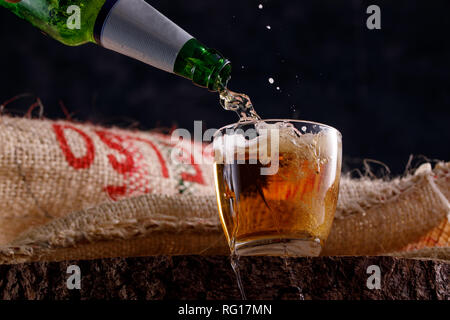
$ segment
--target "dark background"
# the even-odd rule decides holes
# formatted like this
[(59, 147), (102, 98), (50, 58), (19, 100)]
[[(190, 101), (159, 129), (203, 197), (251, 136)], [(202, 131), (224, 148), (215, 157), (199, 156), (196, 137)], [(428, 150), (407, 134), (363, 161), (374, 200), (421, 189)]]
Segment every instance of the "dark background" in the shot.
[[(403, 173), (410, 154), (450, 161), (449, 137), (450, 102), (449, 83), (450, 61), (449, 57), (450, 1), (322, 1), (271, 1), (149, 0), (150, 3), (208, 46), (219, 50), (232, 61), (234, 67), (230, 88), (248, 94), (262, 118), (295, 118), (322, 122), (336, 127), (343, 133), (346, 168), (360, 168), (364, 158), (381, 160), (396, 174)], [(237, 119), (236, 115), (221, 108), (216, 94), (194, 86), (187, 80), (168, 74), (92, 44), (76, 47), (67, 47), (47, 37), (3, 8), (0, 8), (0, 103), (20, 93), (31, 92), (41, 98), (45, 106), (45, 117), (64, 118), (58, 102), (62, 100), (75, 119), (108, 125), (133, 126), (143, 129), (177, 126), (193, 130), (193, 120), (203, 120), (206, 128), (218, 128)], [(366, 25), (366, 7), (374, 3), (381, 7), (382, 30), (367, 30)], [(23, 114), (34, 100), (28, 97), (8, 106), (9, 113)], [(272, 85), (267, 81), (271, 76), (276, 82)], [(265, 7), (258, 10), (260, 2)]]

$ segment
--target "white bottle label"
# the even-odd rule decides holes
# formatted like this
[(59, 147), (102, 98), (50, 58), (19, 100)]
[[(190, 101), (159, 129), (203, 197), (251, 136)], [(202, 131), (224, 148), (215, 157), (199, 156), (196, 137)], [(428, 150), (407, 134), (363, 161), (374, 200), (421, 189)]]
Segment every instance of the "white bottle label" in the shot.
[(178, 54), (185, 43), (194, 37), (190, 35), (143, 0), (118, 0), (114, 5), (105, 20), (100, 36), (102, 46), (133, 58), (168, 72), (173, 72), (175, 61)]

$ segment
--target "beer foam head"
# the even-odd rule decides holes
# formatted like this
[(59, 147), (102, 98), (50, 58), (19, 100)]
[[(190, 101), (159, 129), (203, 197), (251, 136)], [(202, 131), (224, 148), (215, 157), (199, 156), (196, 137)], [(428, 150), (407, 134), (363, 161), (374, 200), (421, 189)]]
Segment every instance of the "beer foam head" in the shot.
[(334, 139), (323, 131), (316, 133), (305, 133), (300, 131), (291, 123), (282, 121), (274, 123), (269, 123), (262, 121), (258, 121), (253, 128), (246, 131), (240, 129), (230, 130), (222, 136), (218, 136), (214, 141), (214, 150), (221, 156), (226, 158), (233, 157), (235, 161), (238, 157), (246, 154), (248, 159), (256, 157), (262, 163), (267, 163), (271, 157), (284, 153), (288, 153), (293, 155), (298, 159), (316, 161), (320, 158), (325, 157), (329, 153), (327, 150), (336, 148)]
[[(317, 158), (318, 154), (317, 150), (321, 144), (322, 136), (325, 135), (321, 132), (317, 133), (317, 134), (302, 132), (295, 127), (292, 123), (286, 122), (279, 122), (271, 124), (261, 122), (257, 124), (258, 131), (265, 139), (266, 145), (263, 144), (258, 147), (265, 147), (269, 149), (275, 146), (271, 141), (274, 137), (278, 137), (277, 148), (279, 154), (290, 154), (300, 160), (300, 159), (313, 161)], [(262, 132), (266, 132), (266, 134), (262, 134)]]

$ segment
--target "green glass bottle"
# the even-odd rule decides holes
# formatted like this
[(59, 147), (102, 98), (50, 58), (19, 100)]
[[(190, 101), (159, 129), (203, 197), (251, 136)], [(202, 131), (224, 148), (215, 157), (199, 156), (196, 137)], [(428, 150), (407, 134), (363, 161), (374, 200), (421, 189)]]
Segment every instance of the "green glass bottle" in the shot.
[(0, 5), (10, 10), (20, 17), (28, 21), (53, 38), (67, 45), (74, 46), (92, 42), (136, 59), (168, 72), (174, 73), (189, 79), (199, 86), (205, 87), (212, 91), (217, 91), (226, 86), (231, 74), (231, 63), (215, 50), (206, 47), (143, 0), (23, 0), (16, 3), (12, 3), (0, 0)]

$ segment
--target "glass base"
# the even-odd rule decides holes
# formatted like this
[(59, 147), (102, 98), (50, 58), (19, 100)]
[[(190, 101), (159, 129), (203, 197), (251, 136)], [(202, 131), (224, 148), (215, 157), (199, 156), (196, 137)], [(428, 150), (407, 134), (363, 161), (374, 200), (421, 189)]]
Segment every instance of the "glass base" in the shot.
[(263, 240), (259, 240), (237, 243), (235, 245), (236, 255), (249, 256), (255, 255), (266, 256), (298, 256), (296, 257), (305, 256), (319, 256), (322, 248), (320, 241), (317, 238), (317, 241), (309, 239), (267, 239)]

